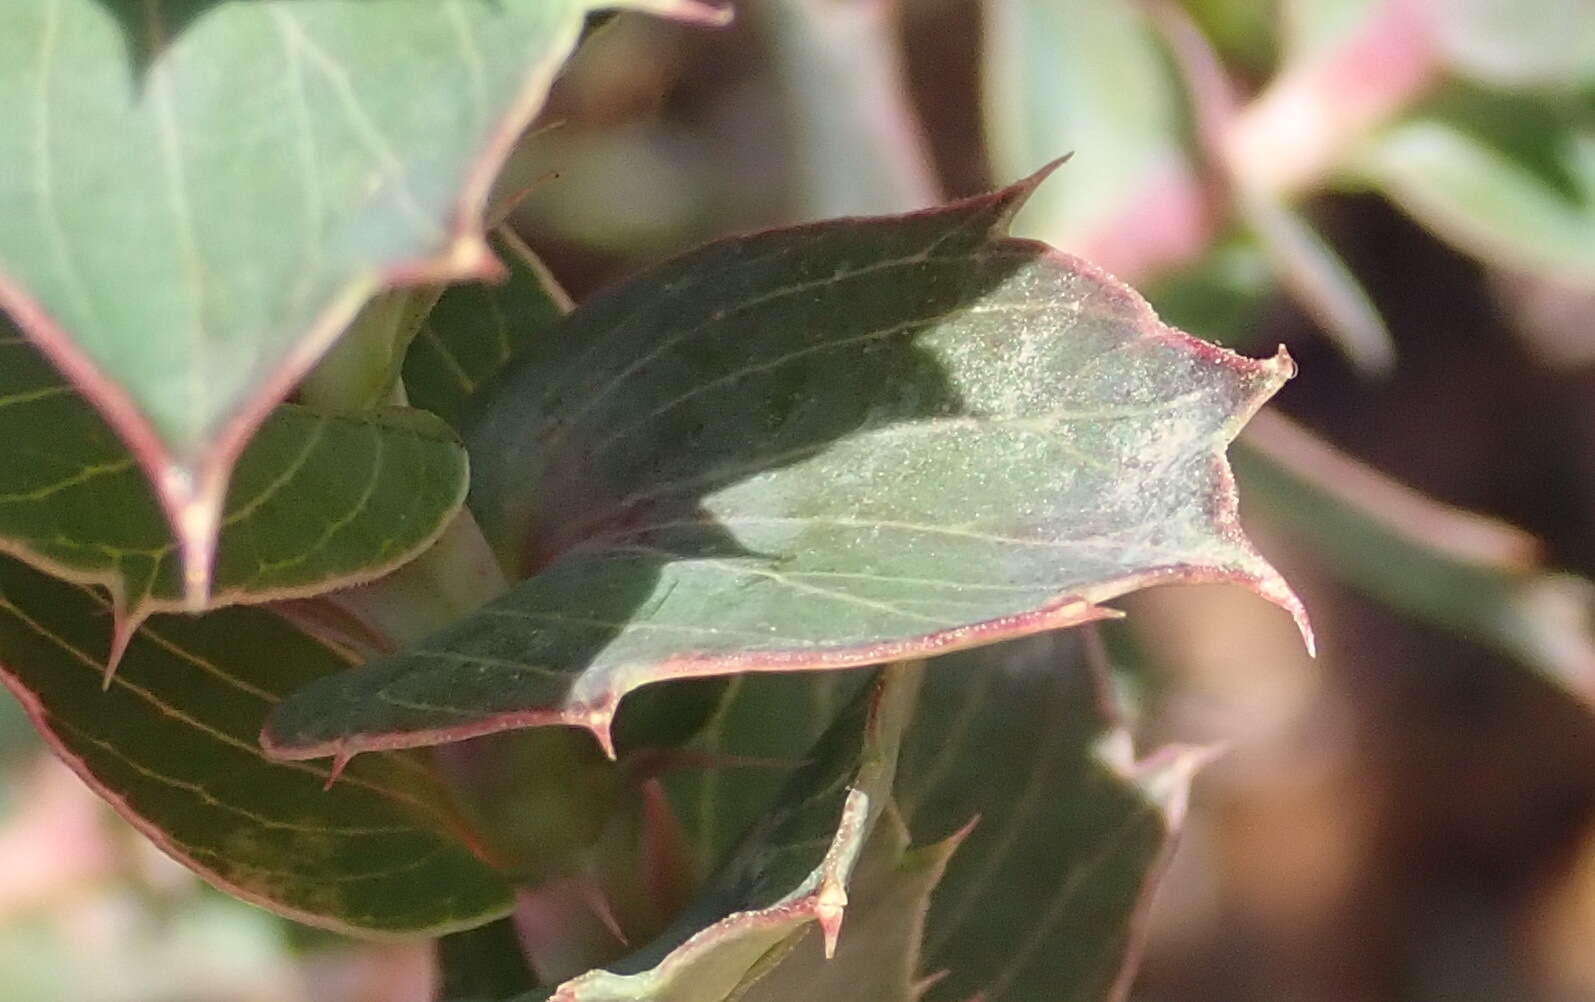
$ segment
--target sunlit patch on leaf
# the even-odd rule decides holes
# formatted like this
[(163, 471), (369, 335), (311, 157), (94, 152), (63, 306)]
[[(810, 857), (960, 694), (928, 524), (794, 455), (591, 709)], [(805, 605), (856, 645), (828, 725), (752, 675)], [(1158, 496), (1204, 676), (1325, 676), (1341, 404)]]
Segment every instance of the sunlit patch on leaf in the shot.
[(283, 758), (437, 743), (522, 725), (585, 726), (603, 741), (621, 696), (650, 681), (741, 672), (858, 666), (966, 648), (1110, 616), (1100, 602), (1158, 582), (1241, 582), (1306, 620), (1294, 595), (1242, 535), (1224, 449), (1247, 419), (1294, 371), (1288, 356), (1248, 360), (1163, 326), (1135, 293), (1083, 262), (1002, 232), (1042, 174), (995, 194), (908, 216), (845, 220), (722, 241), (655, 268), (579, 309), (524, 350), (466, 429), (473, 467), (470, 505), (502, 560), (533, 575), (485, 608), (396, 655), (306, 688), (276, 711), (263, 738)]

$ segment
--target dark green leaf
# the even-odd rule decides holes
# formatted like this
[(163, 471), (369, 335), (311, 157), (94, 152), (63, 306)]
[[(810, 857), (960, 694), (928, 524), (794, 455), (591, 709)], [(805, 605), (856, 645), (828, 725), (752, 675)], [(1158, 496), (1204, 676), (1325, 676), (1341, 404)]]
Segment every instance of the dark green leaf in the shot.
[(354, 762), (331, 789), (324, 790), (332, 771), (321, 765), (275, 763), (266, 759), (254, 740), (262, 719), (283, 692), (348, 664), (332, 651), (263, 610), (228, 609), (200, 617), (156, 617), (137, 632), (109, 689), (102, 691), (103, 661), (96, 654), (111, 610), (93, 591), (45, 576), (16, 561), (0, 557), (0, 673), (60, 756), (94, 789), (161, 848), (227, 892), (307, 923), (359, 934), (441, 933), (479, 924), (508, 912), (512, 899), (508, 885), (468, 848), (476, 838), (463, 826), (438, 779), (418, 758), (385, 754)]
[[(700, 874), (711, 874), (723, 861), (743, 831), (773, 803), (790, 773), (801, 763), (816, 740), (869, 682), (866, 672), (740, 674), (730, 679), (716, 712), (680, 756), (684, 767), (662, 777), (667, 794), (695, 855), (694, 863)], [(629, 702), (616, 722), (624, 721), (629, 710)], [(657, 687), (668, 690), (681, 683)]]
[(976, 645), (1107, 616), (1097, 603), (1150, 584), (1178, 581), (1241, 581), (1299, 615), (1299, 603), (1240, 533), (1224, 446), (1294, 369), (1284, 353), (1264, 362), (1239, 357), (1160, 325), (1140, 297), (1084, 263), (1001, 233), (1040, 176), (1003, 191), (926, 213), (821, 224), (723, 241), (656, 268), (584, 306), (518, 356), (467, 433), (474, 472), (470, 505), (501, 559), (535, 574), (475, 614), (398, 654), (308, 688), (275, 712), (265, 737), (274, 754), (292, 758), (436, 743), (520, 725), (584, 725), (604, 740), (620, 697), (649, 681), (750, 671), (854, 666)]
[[(907, 868), (883, 886), (867, 879), (868, 855), (850, 891), (850, 909), (837, 960), (847, 963), (850, 949), (860, 950), (898, 986), (927, 982), (926, 1002), (961, 1002), (978, 997), (994, 1002), (1101, 1002), (1115, 997), (1133, 953), (1147, 896), (1179, 822), (1197, 753), (1175, 748), (1137, 763), (1127, 734), (1107, 708), (1106, 681), (1086, 657), (1082, 639), (1072, 632), (1049, 634), (930, 660), (915, 715), (905, 737), (895, 790), (899, 810), (920, 849), (908, 853)], [(713, 844), (728, 825), (763, 813), (771, 801), (767, 791), (805, 751), (790, 738), (834, 714), (832, 680), (854, 681), (845, 673), (810, 673), (796, 676), (739, 676), (721, 715), (694, 746), (714, 759), (714, 767), (669, 779), (673, 802), (688, 832)], [(939, 867), (923, 937), (899, 938), (858, 919), (883, 907), (872, 895), (913, 893), (915, 860)], [(772, 961), (772, 969), (742, 1000), (764, 1002), (759, 990), (808, 981), (815, 984), (867, 983), (865, 974), (818, 967), (811, 943)], [(915, 908), (894, 905), (904, 925), (913, 925)], [(878, 998), (837, 990), (811, 998)]]
[[(439, 0), (425, 3), (304, 0), (141, 2), (137, 0), (53, 0), (5, 5), (0, 16), (0, 196), (0, 302), (111, 419), (157, 487), (201, 590), (229, 469), (255, 426), (333, 340), (366, 299), (385, 285), (460, 279), (492, 273), (479, 218), (494, 171), (539, 105), (558, 66), (576, 41), (591, 0)], [(720, 15), (691, 0), (615, 0), (617, 5), (714, 20)]]
[(446, 290), (420, 328), (403, 360), (403, 380), (410, 403), (440, 416), (457, 427), (476, 389), (502, 370), (515, 353), (547, 332), (570, 308), (569, 300), (531, 250), (507, 227), (499, 227), (490, 238), (492, 248), (509, 269), (509, 276), (503, 283), (457, 285)]
[(610, 969), (591, 971), (560, 986), (551, 997), (558, 1002), (723, 1002), (734, 997), (766, 956), (813, 922), (818, 924), (829, 942), (834, 942), (848, 897), (847, 884), (889, 798), (900, 736), (911, 714), (920, 672), (914, 666), (895, 666), (884, 671), (882, 682), (852, 702), (812, 751), (811, 761), (793, 774), (775, 804), (746, 835), (725, 866), (716, 873), (699, 896), (659, 939)]
[(528, 966), (512, 919), (505, 918), (477, 928), (442, 937), (438, 943), (438, 964), (441, 974), (438, 997), (445, 1002), (469, 999), (498, 1000), (529, 991), (536, 985), (536, 979)]
[(937, 977), (924, 996), (925, 1002), (1035, 1002), (1102, 1002), (1120, 997), (1149, 891), (1183, 813), (1187, 786), (1201, 753), (1175, 748), (1136, 762), (1129, 735), (1105, 708), (1104, 681), (1085, 656), (1083, 638), (1075, 632), (1042, 636), (931, 661), (914, 724), (905, 739), (895, 792), (916, 841), (944, 839), (972, 823), (933, 897), (923, 949), (923, 975)]
[[(323, 592), (380, 577), (424, 550), (442, 532), (463, 501), (467, 477), (465, 453), (446, 424), (419, 411), (397, 409), (335, 417), (285, 404), (266, 421), (237, 466), (223, 517), (210, 606), (262, 602)], [(121, 442), (55, 370), (0, 320), (0, 549), (73, 582), (105, 586), (115, 606), (113, 650), (119, 650), (144, 616), (185, 606), (185, 584), (176, 547), (151, 491)], [(106, 637), (90, 649), (106, 650)]]

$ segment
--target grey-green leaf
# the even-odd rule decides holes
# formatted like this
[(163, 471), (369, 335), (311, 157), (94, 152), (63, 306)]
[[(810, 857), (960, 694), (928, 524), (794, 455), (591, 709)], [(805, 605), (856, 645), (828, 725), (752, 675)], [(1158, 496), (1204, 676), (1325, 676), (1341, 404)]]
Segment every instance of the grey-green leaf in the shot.
[(351, 765), (330, 790), (327, 766), (269, 762), (254, 741), (261, 720), (284, 691), (348, 664), (336, 653), (263, 610), (228, 609), (200, 617), (156, 617), (140, 628), (108, 690), (100, 688), (105, 666), (98, 652), (110, 610), (94, 591), (49, 577), (0, 556), (0, 677), (19, 699), (58, 754), (120, 813), (170, 854), (227, 892), (301, 921), (354, 934), (435, 934), (475, 925), (507, 913), (512, 903), (509, 885), (468, 847), (474, 842), (438, 779), (422, 761), (402, 754), (374, 756)]
[(1299, 614), (1300, 605), (1240, 532), (1224, 446), (1294, 369), (1284, 353), (1265, 361), (1242, 358), (1161, 325), (1138, 296), (1085, 263), (1001, 232), (1040, 176), (1003, 191), (925, 213), (820, 224), (720, 242), (661, 266), (583, 306), (517, 358), (466, 432), (474, 469), (470, 505), (502, 561), (533, 575), (482, 610), (393, 656), (312, 686), (278, 709), (264, 737), (275, 754), (293, 758), (433, 743), (535, 723), (587, 726), (603, 741), (622, 695), (650, 681), (750, 671), (856, 666), (987, 643), (1106, 616), (1098, 602), (1166, 581), (1239, 581)]
[[(385, 285), (461, 279), (491, 273), (491, 259), (481, 237), (483, 205), (496, 167), (542, 101), (557, 68), (576, 41), (592, 0), (451, 0), (388, 2), (333, 0), (187, 0), (179, 4), (119, 0), (48, 0), (4, 5), (0, 18), (0, 143), (0, 303), (108, 416), (154, 484), (189, 556), (194, 589), (201, 593), (228, 470), (256, 425), (334, 339), (366, 299)], [(692, 0), (618, 0), (610, 4), (716, 20), (722, 15)]]
[[(429, 414), (398, 408), (338, 417), (284, 404), (266, 421), (238, 464), (224, 512), (210, 606), (260, 602), (314, 594), (380, 577), (422, 551), (441, 533), (463, 502), (467, 480), (466, 455), (451, 428)], [(112, 597), (115, 625), (93, 650), (119, 649), (145, 616), (185, 606), (185, 583), (176, 546), (149, 487), (125, 448), (99, 416), (43, 358), (0, 320), (0, 550), (74, 582), (104, 586)]]

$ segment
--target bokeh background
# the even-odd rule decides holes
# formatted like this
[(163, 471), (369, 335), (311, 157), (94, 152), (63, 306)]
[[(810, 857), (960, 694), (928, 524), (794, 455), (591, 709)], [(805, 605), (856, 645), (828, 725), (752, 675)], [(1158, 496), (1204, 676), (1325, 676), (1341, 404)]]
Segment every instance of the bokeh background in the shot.
[[(1320, 640), (1312, 660), (1282, 613), (1235, 587), (1167, 588), (1133, 598), (1106, 638), (1142, 743), (1207, 742), (1226, 749), (1199, 779), (1185, 836), (1158, 896), (1134, 998), (1148, 1002), (1578, 1002), (1595, 999), (1595, 499), (1595, 0), (743, 0), (733, 27), (711, 32), (628, 15), (599, 23), (558, 84), (546, 113), (507, 167), (500, 195), (520, 199), (511, 220), (577, 299), (657, 259), (720, 235), (829, 216), (906, 210), (1009, 182), (1071, 152), (1019, 221), (1018, 230), (1095, 260), (1146, 293), (1165, 318), (1197, 335), (1262, 355), (1285, 343), (1302, 370), (1235, 450), (1246, 520), (1254, 537), (1307, 600)], [(210, 891), (146, 844), (39, 748), (16, 706), (0, 710), (0, 983), (17, 1002), (425, 1002), (432, 978), (425, 945), (372, 947), (301, 929)]]

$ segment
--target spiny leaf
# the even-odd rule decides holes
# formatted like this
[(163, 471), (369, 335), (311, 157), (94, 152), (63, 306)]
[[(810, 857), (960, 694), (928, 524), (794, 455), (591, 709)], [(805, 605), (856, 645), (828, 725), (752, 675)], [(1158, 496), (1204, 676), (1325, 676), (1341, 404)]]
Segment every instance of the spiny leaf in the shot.
[[(467, 476), (465, 454), (450, 428), (428, 414), (395, 409), (351, 416), (331, 416), (284, 404), (269, 417), (239, 463), (225, 508), (210, 606), (262, 602), (323, 592), (379, 577), (426, 549), (463, 503)], [(112, 635), (90, 648), (98, 652), (111, 643), (111, 663), (145, 616), (186, 606), (180, 560), (157, 503), (123, 444), (62, 377), (0, 320), (0, 550), (77, 583), (103, 585), (113, 598)]]
[[(922, 936), (896, 942), (902, 954), (881, 953), (885, 942), (860, 943), (881, 965), (905, 965), (926, 1002), (1034, 1002), (1100, 1002), (1120, 998), (1149, 893), (1181, 821), (1190, 773), (1201, 754), (1176, 747), (1137, 763), (1127, 734), (1108, 707), (1107, 685), (1076, 630), (1037, 636), (929, 660), (914, 719), (905, 734), (893, 796), (920, 852), (953, 851), (935, 885)], [(739, 677), (728, 695), (727, 707), (694, 746), (716, 767), (667, 779), (672, 802), (689, 834), (715, 842), (728, 823), (759, 816), (771, 802), (766, 790), (781, 761), (801, 761), (804, 746), (792, 737), (831, 715), (834, 681), (856, 682), (835, 672)], [(875, 907), (862, 874), (855, 881), (838, 960), (845, 959), (863, 914)], [(782, 985), (781, 967), (801, 955), (792, 953), (767, 975)], [(876, 998), (840, 991), (812, 998)], [(830, 979), (828, 968), (807, 968), (814, 979)], [(743, 1001), (761, 1000), (756, 983)]]
[[(1, 137), (0, 302), (110, 419), (152, 481), (184, 547), (189, 591), (202, 597), (229, 469), (254, 429), (374, 291), (385, 285), (479, 277), (495, 270), (481, 236), (482, 208), (492, 176), (521, 129), (539, 108), (553, 74), (577, 39), (591, 0), (440, 0), (431, 3), (328, 0), (187, 0), (180, 4), (115, 0), (52, 0), (5, 5), (0, 15), (0, 118), (10, 124)], [(611, 4), (713, 21), (724, 15), (693, 0), (618, 0)]]
[(919, 668), (900, 664), (884, 671), (882, 682), (855, 700), (814, 748), (811, 761), (792, 776), (774, 807), (749, 831), (734, 854), (675, 923), (652, 944), (608, 970), (596, 970), (560, 985), (550, 997), (555, 1002), (718, 1002), (731, 998), (764, 956), (807, 925), (818, 923), (829, 947), (834, 947), (848, 898), (847, 884), (890, 795), (900, 737), (911, 715), (919, 680)]
[(849, 890), (850, 902), (846, 928), (834, 957), (826, 958), (822, 936), (812, 927), (792, 935), (788, 952), (770, 955), (771, 968), (727, 1002), (819, 1002), (830, 999), (867, 999), (871, 1002), (917, 1002), (924, 990), (920, 953), (931, 896), (960, 845), (964, 833), (958, 833), (940, 843), (916, 849), (910, 847), (908, 831), (896, 811), (886, 811), (862, 855)]
[(410, 402), (444, 418), (457, 428), (477, 389), (503, 369), (517, 351), (545, 334), (571, 307), (570, 300), (530, 249), (507, 227), (500, 227), (489, 237), (492, 248), (509, 269), (509, 277), (501, 283), (456, 285), (445, 291), (420, 328), (403, 361), (404, 386)]
[(225, 891), (300, 921), (355, 934), (434, 934), (479, 924), (508, 912), (512, 897), (508, 885), (468, 847), (475, 839), (460, 823), (439, 780), (420, 760), (402, 755), (379, 755), (350, 765), (334, 787), (324, 790), (332, 771), (320, 765), (272, 763), (253, 742), (261, 720), (283, 691), (348, 664), (332, 651), (262, 610), (228, 609), (200, 617), (157, 617), (138, 630), (108, 691), (100, 690), (104, 664), (96, 654), (109, 610), (93, 591), (48, 577), (8, 558), (0, 558), (0, 675), (62, 758), (113, 807), (168, 853)]
[(854, 666), (967, 647), (1107, 616), (1097, 603), (1143, 586), (1172, 581), (1240, 581), (1303, 617), (1295, 597), (1241, 535), (1223, 446), (1294, 369), (1287, 357), (1247, 360), (1164, 327), (1136, 294), (1084, 263), (1000, 232), (1042, 175), (997, 193), (917, 215), (839, 221), (723, 241), (656, 268), (583, 307), (521, 353), (466, 434), (474, 468), (470, 506), (504, 562), (535, 574), (475, 614), (396, 655), (309, 687), (274, 713), (263, 739), (285, 759), (437, 743), (520, 725), (579, 724), (604, 739), (621, 696), (650, 681), (751, 671)]

